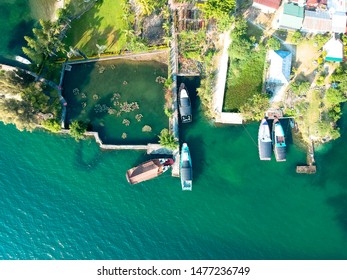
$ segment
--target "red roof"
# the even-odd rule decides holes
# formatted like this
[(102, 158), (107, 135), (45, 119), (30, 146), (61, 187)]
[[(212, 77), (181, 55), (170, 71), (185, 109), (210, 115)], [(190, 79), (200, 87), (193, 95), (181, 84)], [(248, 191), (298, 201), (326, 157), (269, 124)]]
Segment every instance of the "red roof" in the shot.
[(272, 8), (277, 9), (279, 8), (281, 1), (282, 0), (255, 0), (252, 2), (256, 3)]

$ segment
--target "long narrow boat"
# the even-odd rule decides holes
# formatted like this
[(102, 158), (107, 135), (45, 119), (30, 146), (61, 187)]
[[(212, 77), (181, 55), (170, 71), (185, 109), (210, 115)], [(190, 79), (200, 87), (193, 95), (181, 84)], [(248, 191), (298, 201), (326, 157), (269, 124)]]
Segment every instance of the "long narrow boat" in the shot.
[(16, 61), (18, 61), (24, 64), (27, 64), (28, 65), (32, 63), (27, 59), (20, 56), (15, 56)]
[(278, 118), (275, 118), (273, 124), (273, 139), (274, 151), (276, 159), (276, 161), (280, 162), (281, 161), (286, 161), (286, 150), (285, 135), (281, 124)]
[(179, 90), (179, 110), (181, 118), (182, 123), (188, 123), (192, 121), (192, 112), (191, 103), (188, 92), (186, 88), (184, 83), (181, 83)]
[(129, 183), (131, 184), (135, 184), (148, 180), (152, 179), (160, 175), (169, 169), (170, 166), (174, 163), (173, 159), (169, 158), (160, 158), (156, 159), (153, 159), (145, 162), (133, 168), (129, 169), (126, 173), (126, 177)]
[(180, 166), (181, 182), (182, 190), (187, 190), (191, 191), (192, 189), (192, 182), (193, 178), (192, 173), (192, 162), (189, 149), (187, 144), (183, 143), (181, 151)]
[(271, 160), (272, 150), (272, 143), (269, 125), (266, 119), (263, 119), (260, 124), (258, 134), (258, 144), (259, 154), (260, 160)]

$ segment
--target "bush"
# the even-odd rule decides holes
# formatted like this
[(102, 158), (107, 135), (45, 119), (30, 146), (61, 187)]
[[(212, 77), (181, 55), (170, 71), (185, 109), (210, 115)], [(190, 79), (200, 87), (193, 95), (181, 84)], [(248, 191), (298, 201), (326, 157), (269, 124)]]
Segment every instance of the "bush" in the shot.
[(42, 123), (41, 123), (44, 128), (52, 132), (56, 133), (60, 131), (61, 130), (61, 126), (57, 120), (55, 119), (49, 119), (42, 121)]
[(175, 150), (177, 147), (178, 149), (178, 143), (176, 139), (175, 139), (173, 134), (168, 131), (170, 130), (166, 129), (163, 129), (160, 134), (159, 136), (158, 134), (159, 140), (159, 144), (166, 148), (173, 150)]
[(86, 132), (87, 128), (87, 124), (81, 121), (74, 120), (70, 125), (70, 135), (77, 141), (84, 138), (84, 133)]

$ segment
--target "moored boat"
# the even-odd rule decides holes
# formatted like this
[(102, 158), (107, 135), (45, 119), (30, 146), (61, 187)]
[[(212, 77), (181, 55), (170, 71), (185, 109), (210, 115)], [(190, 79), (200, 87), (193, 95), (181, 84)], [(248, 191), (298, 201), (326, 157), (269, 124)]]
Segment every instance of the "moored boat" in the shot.
[(191, 191), (192, 189), (192, 182), (193, 178), (192, 173), (192, 162), (189, 149), (187, 144), (183, 143), (181, 151), (180, 163), (180, 167), (181, 181), (182, 190), (187, 190)]
[(276, 161), (286, 161), (286, 148), (285, 137), (284, 133), (283, 128), (278, 118), (275, 118), (273, 124), (273, 141), (274, 151), (276, 159)]
[(188, 123), (192, 121), (192, 111), (190, 98), (187, 90), (184, 83), (181, 83), (179, 90), (179, 110), (181, 118), (182, 123)]
[(258, 132), (258, 147), (260, 160), (271, 160), (272, 150), (272, 143), (269, 125), (266, 119), (263, 119), (260, 124)]
[(31, 62), (27, 59), (20, 56), (15, 56), (16, 61), (18, 61), (24, 64), (31, 64)]
[(173, 159), (169, 158), (159, 158), (157, 159), (153, 159), (145, 162), (133, 168), (129, 169), (126, 173), (126, 177), (129, 183), (131, 184), (135, 184), (152, 179), (160, 175), (169, 169), (170, 166), (174, 163)]

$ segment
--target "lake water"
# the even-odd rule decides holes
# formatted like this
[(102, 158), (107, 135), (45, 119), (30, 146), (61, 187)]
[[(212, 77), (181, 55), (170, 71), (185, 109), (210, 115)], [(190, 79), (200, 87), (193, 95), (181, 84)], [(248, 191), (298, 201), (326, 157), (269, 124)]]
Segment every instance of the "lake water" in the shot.
[[(344, 174), (346, 159), (340, 156), (347, 152), (346, 129), (342, 130), (342, 138), (317, 152), (318, 175), (308, 176), (295, 174), (296, 163), (305, 161), (305, 152), (290, 144), (287, 163), (260, 162), (254, 141), (258, 125), (215, 127), (203, 118), (198, 99), (194, 99), (194, 122), (181, 128), (181, 138), (190, 146), (194, 168), (193, 192), (182, 192), (179, 179), (170, 177), (169, 172), (153, 180), (133, 186), (128, 185), (125, 176), (126, 170), (149, 158), (143, 152), (127, 151), (101, 151), (92, 138), (78, 143), (66, 136), (51, 135), (45, 132), (21, 133), (11, 126), (0, 125), (2, 136), (0, 151), (0, 217), (0, 259), (345, 259), (347, 255), (347, 225), (345, 217), (347, 205), (347, 186)], [(189, 91), (194, 92), (194, 83), (187, 82)], [(346, 121), (345, 117), (342, 121), (343, 128)]]
[[(171, 177), (169, 171), (151, 181), (129, 186), (125, 178), (126, 170), (149, 158), (143, 152), (129, 151), (101, 151), (93, 139), (77, 142), (67, 136), (54, 135), (41, 131), (31, 133), (18, 131), (12, 126), (0, 125), (0, 241), (0, 259), (347, 259), (347, 181), (345, 176), (347, 147), (347, 109), (340, 123), (342, 137), (320, 149), (315, 153), (319, 172), (315, 175), (299, 175), (295, 173), (295, 164), (305, 162), (305, 152), (289, 142), (287, 162), (281, 163), (259, 161), (255, 140), (257, 136), (258, 123), (245, 126), (215, 126), (203, 117), (198, 98), (193, 98), (194, 118), (193, 123), (182, 126), (180, 132), (182, 141), (187, 142), (191, 150), (194, 170), (193, 192), (181, 192), (180, 179)], [(19, 44), (14, 27), (6, 23), (2, 15), (1, 31), (4, 36), (0, 46), (1, 56), (7, 58), (16, 53), (7, 45), (12, 39), (18, 49)], [(19, 13), (17, 20), (26, 17), (25, 7), (11, 6), (15, 1), (1, 1), (0, 14)], [(186, 80), (189, 92), (194, 95), (197, 81)], [(1, 7), (7, 7), (6, 13)]]

